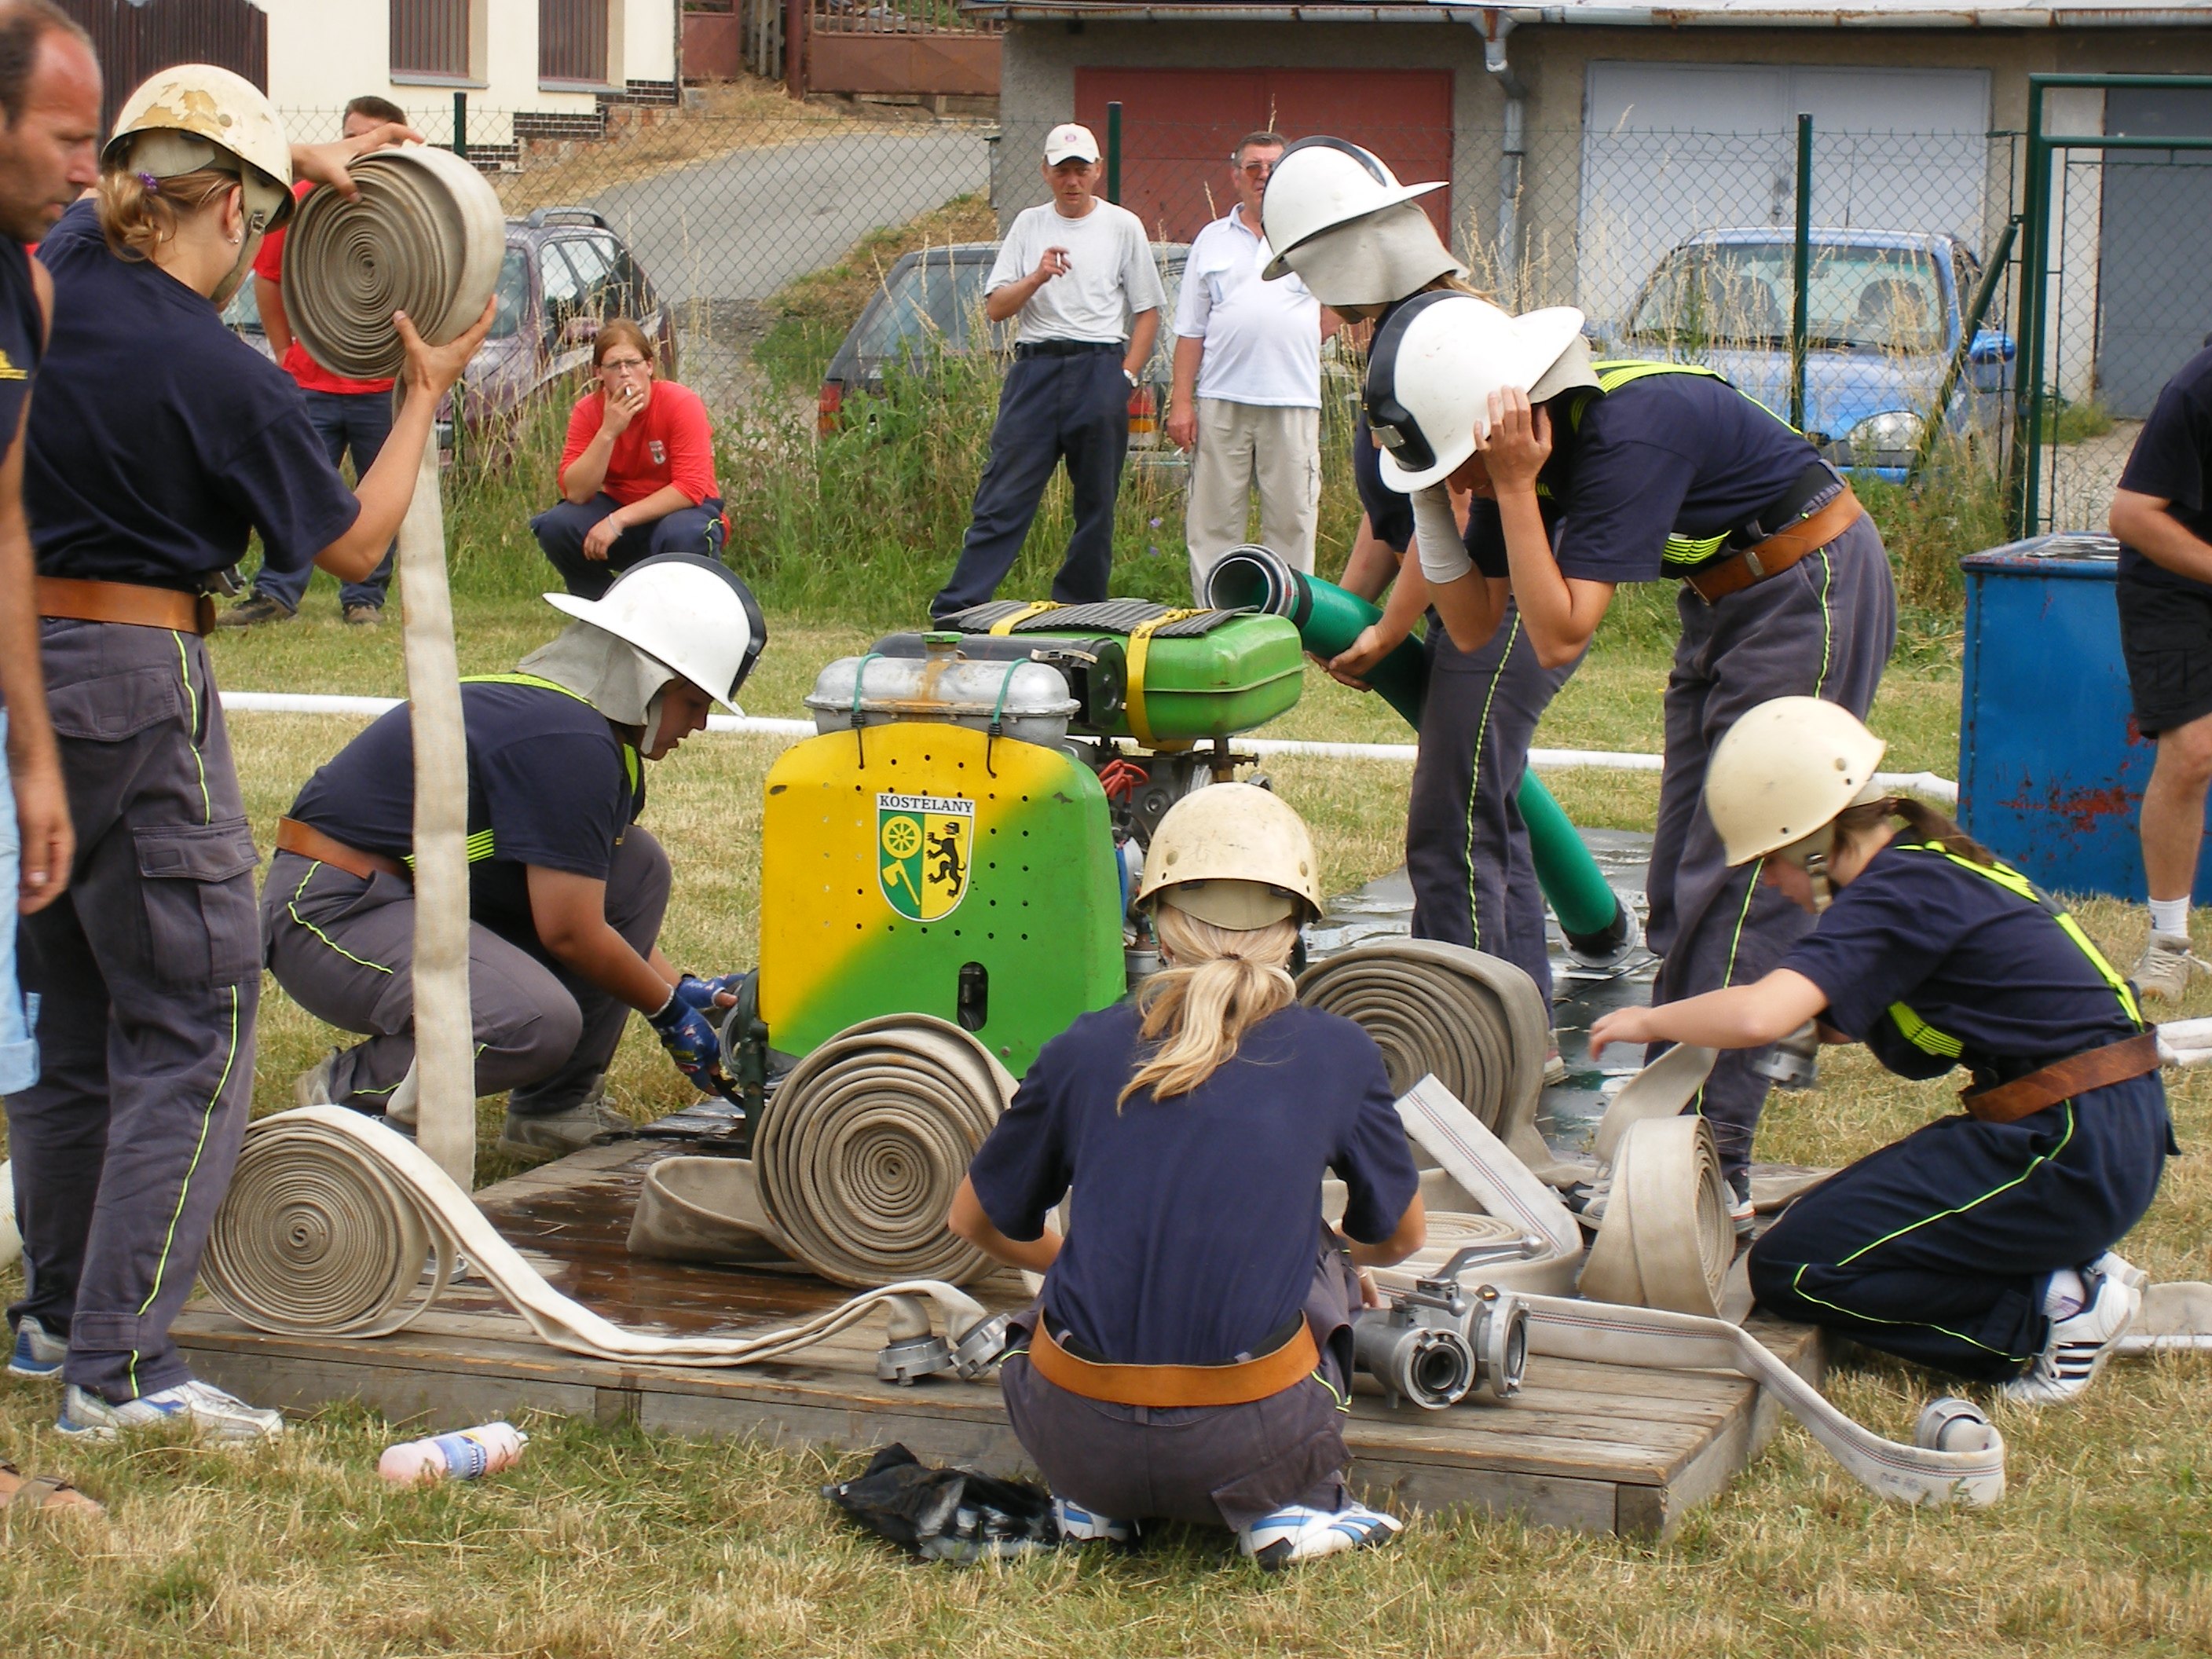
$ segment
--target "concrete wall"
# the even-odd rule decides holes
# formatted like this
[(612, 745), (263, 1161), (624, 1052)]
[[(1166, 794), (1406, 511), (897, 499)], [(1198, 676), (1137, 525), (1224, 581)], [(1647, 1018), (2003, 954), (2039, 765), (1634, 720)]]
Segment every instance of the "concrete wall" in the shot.
[[(1529, 264), (1571, 271), (1580, 204), (1582, 131), (1588, 66), (1593, 60), (1984, 69), (1990, 74), (1992, 127), (2015, 130), (2025, 125), (2028, 75), (2039, 72), (2212, 73), (2212, 28), (1979, 30), (1693, 27), (1613, 28), (1528, 24), (1510, 36), (1510, 58), (1530, 89), (1522, 215)], [(1001, 219), (1046, 198), (1036, 166), (1043, 132), (1073, 113), (1077, 66), (1449, 68), (1455, 71), (1453, 210), (1462, 246), (1479, 248), (1495, 237), (1504, 99), (1483, 66), (1480, 35), (1468, 25), (1443, 21), (1430, 24), (1021, 22), (1006, 34), (1000, 109), (1004, 130), (994, 189)], [(2020, 181), (1992, 178), (1989, 214), (1999, 223)]]
[[(428, 125), (426, 131), (441, 141), (450, 133), (453, 91), (466, 90), (473, 110), (590, 114), (597, 106), (590, 92), (542, 90), (538, 76), (538, 0), (474, 0), (471, 75), (465, 83), (393, 81), (390, 68), (389, 11), (386, 0), (256, 0), (269, 15), (269, 92), (279, 109), (288, 112), (329, 112), (330, 133), (302, 131), (301, 137), (335, 136), (337, 113), (350, 98), (366, 94), (384, 95)], [(668, 82), (675, 78), (676, 0), (610, 0), (610, 80)]]

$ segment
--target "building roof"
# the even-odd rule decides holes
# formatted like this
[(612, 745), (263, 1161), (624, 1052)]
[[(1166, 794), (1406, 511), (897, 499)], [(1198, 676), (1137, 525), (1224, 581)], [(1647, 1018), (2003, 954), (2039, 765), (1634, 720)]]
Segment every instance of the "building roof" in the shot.
[(1450, 21), (1478, 13), (1521, 24), (1678, 27), (1687, 26), (1828, 27), (2061, 28), (2205, 25), (2205, 4), (2142, 5), (2125, 0), (1988, 0), (1988, 3), (1963, 3), (1957, 0), (1677, 0), (1667, 5), (1626, 5), (1613, 0), (1565, 0), (1545, 5), (1476, 5), (1460, 0), (1430, 0), (1430, 3), (1352, 3), (1340, 0), (962, 0), (963, 11), (1006, 19), (1086, 18), (1126, 21), (1265, 21), (1350, 23)]

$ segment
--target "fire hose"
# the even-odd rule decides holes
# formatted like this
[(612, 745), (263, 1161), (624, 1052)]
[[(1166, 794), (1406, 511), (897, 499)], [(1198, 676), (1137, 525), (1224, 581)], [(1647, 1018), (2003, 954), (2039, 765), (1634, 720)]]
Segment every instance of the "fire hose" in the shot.
[[(403, 309), (428, 343), (443, 344), (467, 331), (489, 301), (506, 250), (503, 214), (495, 192), (472, 165), (446, 151), (412, 146), (363, 155), (349, 166), (360, 196), (350, 203), (331, 189), (309, 192), (289, 230), (282, 283), (288, 319), (313, 358), (334, 373), (362, 380), (395, 377), (404, 370), (404, 349), (391, 321)], [(415, 768), (413, 836), (416, 933), (412, 965), (420, 1146), (465, 1192), (472, 1187), (476, 1138), (473, 1033), (468, 981), (467, 763), (439, 491), (440, 459), (434, 442), (426, 445), (415, 489), (397, 539)]]
[(519, 1312), (542, 1340), (575, 1354), (630, 1363), (730, 1367), (780, 1359), (849, 1328), (880, 1308), (890, 1315), (892, 1344), (933, 1344), (925, 1304), (933, 1301), (945, 1316), (950, 1368), (976, 1377), (998, 1358), (1005, 1322), (952, 1285), (922, 1278), (886, 1284), (795, 1326), (735, 1337), (668, 1337), (625, 1329), (554, 1290), (487, 1221), (471, 1201), (418, 1146), (374, 1120), (339, 1107), (307, 1107), (275, 1115), (250, 1127), (228, 1197), (218, 1213), (201, 1270), (204, 1285), (240, 1322), (277, 1335), (382, 1336), (404, 1328), (442, 1295), (460, 1257)]
[(1301, 1002), (1353, 1019), (1381, 1048), (1394, 1089), (1402, 1092), (1431, 1073), (1540, 1177), (1573, 1172), (1552, 1157), (1534, 1124), (1550, 1030), (1549, 1012), (1532, 980), (1520, 968), (1465, 947), (1436, 941), (1404, 939), (1360, 945), (1309, 968), (1297, 981)]

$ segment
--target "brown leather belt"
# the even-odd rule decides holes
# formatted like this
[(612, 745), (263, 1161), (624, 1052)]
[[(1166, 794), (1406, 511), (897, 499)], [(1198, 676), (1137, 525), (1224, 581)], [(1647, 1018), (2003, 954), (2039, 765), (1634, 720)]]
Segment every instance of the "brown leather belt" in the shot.
[(2057, 1060), (2019, 1079), (1984, 1090), (1961, 1091), (1961, 1103), (1971, 1115), (1981, 1121), (2006, 1124), (2087, 1091), (2125, 1081), (2156, 1070), (2160, 1064), (2154, 1030)]
[(367, 881), (378, 872), (392, 874), (411, 882), (411, 872), (398, 860), (352, 848), (300, 821), (287, 817), (278, 818), (275, 848), (324, 863)]
[(1218, 1365), (1169, 1365), (1097, 1364), (1071, 1354), (1051, 1336), (1044, 1316), (1039, 1316), (1029, 1352), (1030, 1362), (1040, 1375), (1066, 1390), (1092, 1400), (1129, 1406), (1164, 1408), (1238, 1405), (1268, 1398), (1297, 1383), (1317, 1368), (1320, 1356), (1309, 1325), (1302, 1321), (1290, 1339), (1269, 1353), (1242, 1363)]
[(41, 576), (35, 578), (35, 604), (41, 617), (122, 623), (204, 635), (215, 626), (215, 605), (210, 596), (137, 584)]
[(1728, 560), (1689, 574), (1683, 579), (1709, 603), (1716, 603), (1791, 566), (1833, 541), (1864, 514), (1865, 510), (1847, 485), (1817, 511)]

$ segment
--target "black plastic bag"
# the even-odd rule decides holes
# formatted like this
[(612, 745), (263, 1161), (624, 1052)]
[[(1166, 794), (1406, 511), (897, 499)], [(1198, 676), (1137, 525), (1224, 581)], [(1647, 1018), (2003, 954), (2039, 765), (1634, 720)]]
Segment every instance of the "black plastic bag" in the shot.
[(924, 1559), (960, 1562), (1019, 1557), (1056, 1547), (1060, 1540), (1048, 1493), (1030, 1483), (1005, 1480), (966, 1469), (932, 1468), (921, 1462), (901, 1443), (880, 1449), (859, 1478), (822, 1488), (823, 1496), (879, 1536)]

